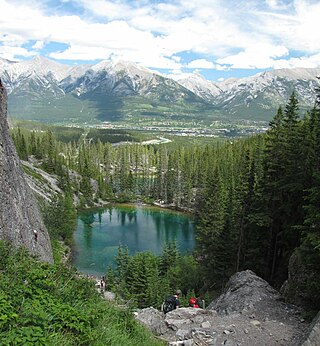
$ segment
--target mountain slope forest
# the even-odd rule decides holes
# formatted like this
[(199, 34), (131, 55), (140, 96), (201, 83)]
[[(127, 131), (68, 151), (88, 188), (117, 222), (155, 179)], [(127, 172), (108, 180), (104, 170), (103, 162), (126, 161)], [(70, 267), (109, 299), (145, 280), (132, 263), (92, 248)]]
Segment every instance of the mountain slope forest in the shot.
[[(197, 218), (197, 247), (194, 256), (202, 274), (202, 281), (195, 284), (196, 293), (219, 289), (233, 273), (249, 268), (278, 288), (286, 280), (290, 256), (296, 250), (304, 266), (312, 273), (299, 289), (304, 292), (306, 301), (317, 310), (320, 306), (319, 252), (320, 246), (319, 213), (320, 163), (320, 90), (314, 107), (300, 119), (298, 113), (299, 105), (294, 92), (283, 110), (281, 106), (271, 122), (269, 130), (264, 134), (244, 139), (199, 146), (183, 146), (172, 143), (160, 146), (144, 145), (135, 142), (125, 145), (113, 146), (107, 141), (95, 140), (94, 133), (86, 135), (93, 140), (84, 141), (81, 132), (71, 141), (58, 140), (53, 131), (41, 132), (14, 129), (12, 135), (21, 159), (32, 160), (35, 165), (58, 177), (59, 186), (65, 193), (56, 199), (57, 206), (66, 205), (75, 195), (80, 207), (92, 206), (100, 200), (123, 202), (141, 200), (147, 202), (159, 201), (165, 205), (194, 212)], [(127, 281), (126, 273), (130, 272), (127, 259), (113, 274), (115, 284)], [(57, 224), (55, 231), (65, 238), (72, 239), (72, 229), (62, 230), (65, 226)], [(148, 278), (148, 282), (137, 282), (138, 286), (151, 290), (156, 288), (153, 281)], [(137, 293), (126, 287), (128, 297)], [(169, 263), (163, 274), (173, 270)], [(154, 274), (160, 269), (155, 267)]]

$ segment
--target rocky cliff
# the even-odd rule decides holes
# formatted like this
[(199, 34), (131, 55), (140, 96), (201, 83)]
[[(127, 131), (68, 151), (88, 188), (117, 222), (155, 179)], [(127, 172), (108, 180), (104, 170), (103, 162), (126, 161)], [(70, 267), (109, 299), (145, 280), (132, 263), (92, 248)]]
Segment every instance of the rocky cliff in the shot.
[(10, 136), (6, 117), (7, 111), (7, 94), (0, 79), (0, 239), (11, 242), (15, 246), (25, 246), (32, 255), (37, 255), (41, 261), (53, 262), (53, 258), (49, 235), (44, 225), (34, 196), (25, 179), (24, 174), (21, 168), (19, 159)]

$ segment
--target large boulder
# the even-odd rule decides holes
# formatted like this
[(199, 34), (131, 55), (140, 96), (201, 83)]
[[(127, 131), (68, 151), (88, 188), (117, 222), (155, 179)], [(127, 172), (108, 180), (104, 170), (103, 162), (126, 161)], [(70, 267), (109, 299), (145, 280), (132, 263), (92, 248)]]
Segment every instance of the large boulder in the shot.
[(288, 271), (288, 278), (282, 286), (280, 290), (281, 293), (285, 298), (287, 302), (295, 304), (304, 308), (307, 310), (313, 310), (315, 305), (313, 301), (314, 298), (308, 289), (310, 282), (315, 281), (319, 274), (303, 263), (301, 256), (300, 250), (299, 248), (294, 251), (289, 260)]
[(231, 277), (226, 285), (223, 293), (207, 307), (210, 309), (214, 309), (221, 315), (226, 315), (235, 312), (250, 315), (254, 313), (259, 316), (261, 311), (264, 317), (268, 316), (272, 317), (280, 311), (286, 315), (290, 312), (295, 313), (297, 308), (284, 303), (281, 294), (270, 286), (269, 283), (258, 276), (250, 270), (246, 270), (236, 273)]
[(8, 241), (17, 247), (23, 246), (27, 248), (31, 254), (37, 256), (40, 260), (48, 262), (53, 262), (53, 258), (50, 240), (48, 233), (44, 224), (36, 201), (31, 189), (27, 183), (23, 172), (14, 146), (10, 136), (6, 117), (7, 113), (7, 94), (0, 80), (0, 239)]
[(263, 300), (276, 300), (280, 299), (280, 294), (265, 281), (250, 270), (245, 270), (235, 274), (231, 277), (226, 285), (223, 293), (215, 300), (209, 304), (208, 309), (214, 309), (220, 314), (229, 314), (236, 311), (239, 312), (249, 312), (255, 308), (255, 306)]
[(143, 309), (139, 311), (136, 315), (136, 319), (146, 326), (151, 330), (154, 335), (159, 336), (163, 335), (164, 334), (168, 331), (168, 328), (164, 320), (164, 316), (163, 313), (152, 307), (144, 309)]

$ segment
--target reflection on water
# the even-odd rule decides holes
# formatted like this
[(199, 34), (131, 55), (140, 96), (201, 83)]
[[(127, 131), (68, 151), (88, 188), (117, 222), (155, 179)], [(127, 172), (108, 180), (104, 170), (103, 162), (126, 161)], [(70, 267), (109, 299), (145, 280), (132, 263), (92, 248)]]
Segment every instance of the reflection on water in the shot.
[(87, 211), (82, 213), (78, 218), (77, 228), (74, 235), (75, 249), (74, 264), (80, 272), (99, 275), (105, 274), (107, 267), (114, 264), (114, 258), (117, 254), (119, 243), (128, 247), (130, 254), (142, 251), (150, 251), (156, 254), (160, 254), (165, 243), (168, 242), (176, 241), (179, 249), (182, 253), (193, 249), (195, 241), (194, 236), (194, 228), (192, 218), (183, 214), (154, 208), (127, 206), (113, 206), (108, 208)]

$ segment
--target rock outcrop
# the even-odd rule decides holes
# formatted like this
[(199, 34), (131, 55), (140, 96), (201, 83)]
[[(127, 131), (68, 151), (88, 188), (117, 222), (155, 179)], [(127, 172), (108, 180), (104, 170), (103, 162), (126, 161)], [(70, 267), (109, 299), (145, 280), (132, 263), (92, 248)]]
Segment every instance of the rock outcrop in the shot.
[(298, 346), (300, 339), (304, 334), (308, 326), (301, 318), (299, 309), (294, 306), (284, 303), (279, 293), (270, 286), (267, 282), (260, 278), (251, 271), (247, 270), (236, 274), (230, 278), (223, 294), (210, 304), (208, 309), (188, 308), (180, 308), (165, 315), (153, 308), (143, 309), (136, 314), (136, 319), (146, 326), (159, 338), (167, 341), (168, 345), (182, 345), (186, 346), (203, 345), (220, 345), (273, 346)]
[(281, 293), (285, 298), (287, 302), (295, 304), (304, 308), (307, 310), (314, 310), (314, 304), (310, 298), (310, 293), (307, 288), (310, 283), (319, 275), (310, 267), (303, 263), (301, 256), (300, 250), (298, 247), (293, 253), (289, 259), (288, 272), (288, 278), (282, 286), (280, 290)]
[(288, 322), (288, 317), (298, 314), (300, 310), (296, 306), (284, 303), (284, 300), (280, 293), (270, 286), (267, 281), (264, 280), (251, 271), (247, 270), (234, 274), (229, 280), (222, 295), (220, 296), (210, 304), (209, 303), (208, 309), (213, 309), (219, 313), (219, 315), (228, 315), (234, 312), (249, 315), (253, 313), (259, 318), (272, 318), (283, 319), (285, 320), (280, 322)]
[(300, 343), (299, 342), (299, 346), (316, 346), (320, 345), (320, 312), (319, 312), (316, 317), (315, 317), (306, 334), (302, 339)]
[(16, 151), (10, 136), (6, 117), (7, 111), (7, 94), (0, 80), (0, 239), (8, 241), (17, 247), (22, 246), (26, 247), (31, 254), (37, 256), (40, 260), (48, 262), (53, 262), (53, 258), (50, 240), (48, 233), (44, 224), (35, 198), (30, 188), (26, 182)]

